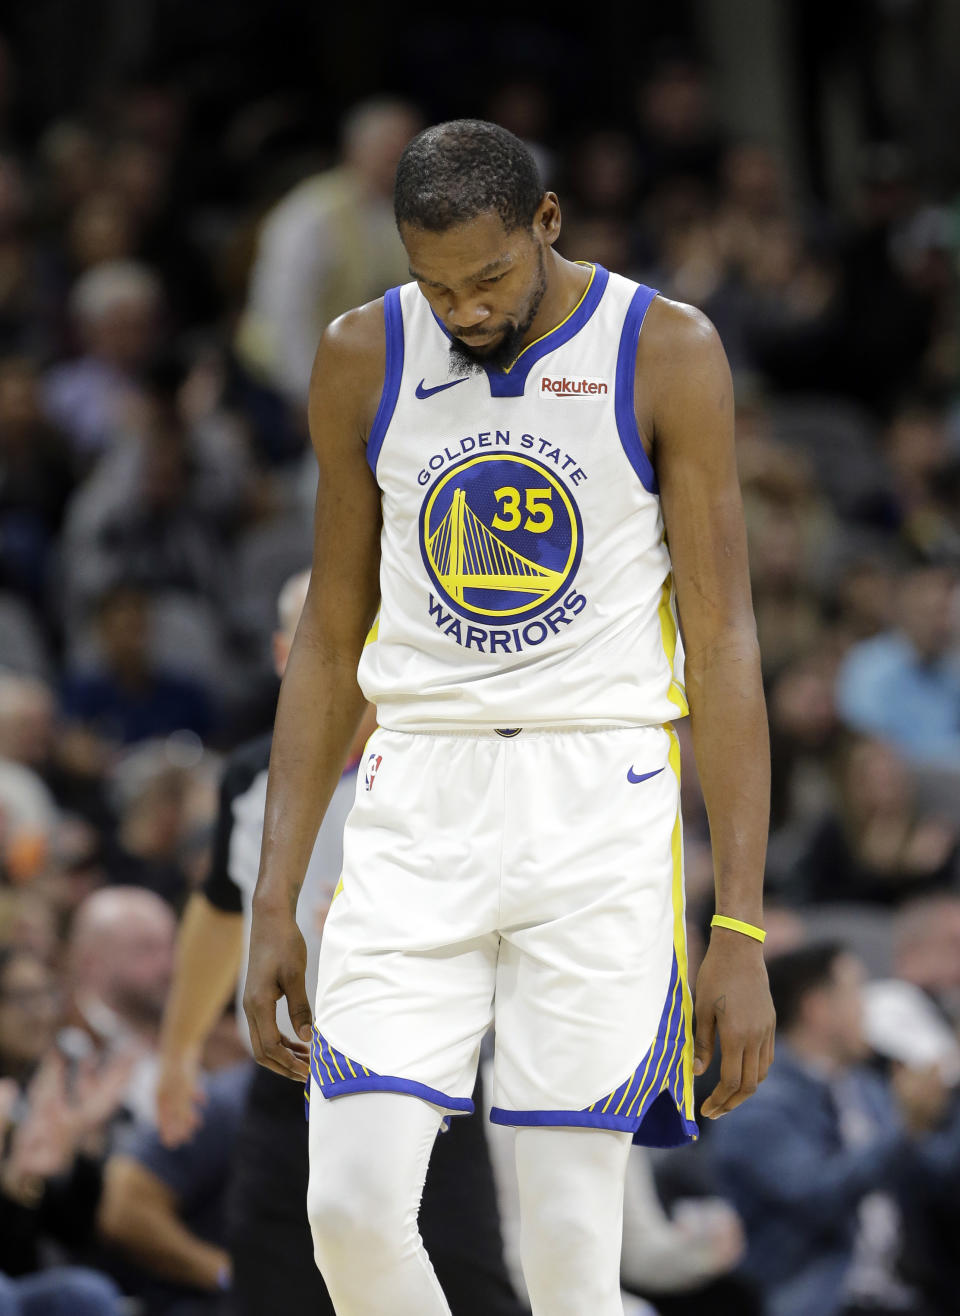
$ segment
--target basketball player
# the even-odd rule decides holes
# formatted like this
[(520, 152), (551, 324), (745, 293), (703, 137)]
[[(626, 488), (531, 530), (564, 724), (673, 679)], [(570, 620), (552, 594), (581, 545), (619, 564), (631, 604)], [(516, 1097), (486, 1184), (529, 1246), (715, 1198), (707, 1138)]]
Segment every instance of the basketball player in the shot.
[[(772, 1061), (774, 1020), (762, 957), (761, 892), (768, 809), (768, 743), (733, 445), (731, 379), (717, 335), (703, 316), (600, 268), (559, 257), (560, 209), (519, 140), (489, 122), (459, 121), (429, 128), (407, 146), (396, 173), (395, 212), (414, 281), (341, 318), (324, 334), (313, 373), (309, 418), (320, 467), (314, 573), (281, 693), (272, 757), (245, 1003), (257, 1058), (280, 1074), (311, 1080), (309, 1209), (317, 1258), (339, 1316), (439, 1316), (450, 1311), (416, 1231), (416, 1207), (440, 1121), (468, 1109), (481, 1036), (496, 1021), (494, 1120), (517, 1128), (523, 1264), (534, 1316), (620, 1316), (618, 1272), (623, 1182), (630, 1142), (675, 1146), (696, 1137), (691, 1083), (721, 1043), (722, 1073), (702, 1112), (717, 1118), (748, 1097)], [(325, 927), (314, 1022), (304, 989), (304, 947), (292, 915), (310, 847), (367, 697), (379, 710), (344, 839), (344, 872)], [(686, 978), (678, 746), (671, 721), (689, 712), (714, 846), (718, 924), (697, 979), (697, 1039)], [(300, 1040), (279, 1033), (274, 1008), (284, 996)], [(676, 607), (687, 651), (685, 688)]]
[[(165, 1144), (174, 1147), (188, 1141), (202, 1120), (204, 1099), (198, 1082), (200, 1052), (238, 984), (242, 991), (252, 898), (260, 854), (270, 735), (245, 743), (231, 754), (225, 766), (211, 867), (202, 891), (190, 898), (180, 931), (176, 969), (164, 1016), (157, 1098), (158, 1127)], [(264, 1068), (256, 1069), (234, 1154), (230, 1196), (231, 1311), (237, 1316), (260, 1316), (274, 1308), (278, 1269), (282, 1270), (285, 1305), (318, 1316), (333, 1311), (314, 1260), (307, 1217), (307, 1125), (304, 1119), (303, 1090)], [(490, 1156), (480, 1119), (459, 1122), (432, 1165), (424, 1203), (424, 1229), (458, 1316), (521, 1316), (504, 1263)], [(356, 765), (375, 719), (367, 712), (362, 721), (313, 847), (298, 904), (298, 918), (307, 946), (306, 981), (315, 982), (323, 921), (342, 866), (342, 828), (355, 794)], [(275, 668), (282, 677), (308, 587), (308, 571), (288, 579), (278, 598), (279, 627), (273, 638)], [(467, 1221), (470, 1237), (465, 1248), (453, 1222)]]

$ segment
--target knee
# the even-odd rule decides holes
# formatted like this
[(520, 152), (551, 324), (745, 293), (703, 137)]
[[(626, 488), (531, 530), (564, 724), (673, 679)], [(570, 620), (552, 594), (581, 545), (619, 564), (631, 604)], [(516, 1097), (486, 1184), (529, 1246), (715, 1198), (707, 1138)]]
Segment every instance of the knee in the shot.
[(575, 1262), (576, 1258), (593, 1253), (606, 1242), (600, 1224), (586, 1213), (577, 1210), (577, 1202), (559, 1194), (552, 1202), (542, 1204), (532, 1219), (522, 1219), (522, 1242), (525, 1253), (549, 1259), (551, 1265)]
[(354, 1173), (337, 1176), (312, 1176), (308, 1192), (307, 1209), (317, 1263), (321, 1270), (339, 1257), (362, 1257), (381, 1260), (402, 1251), (408, 1231), (402, 1214), (384, 1191), (372, 1168), (357, 1166)]
[(602, 1225), (585, 1212), (578, 1212), (576, 1202), (558, 1195), (556, 1199), (541, 1206), (532, 1219), (523, 1219), (521, 1229), (521, 1260), (525, 1278), (532, 1295), (546, 1289), (553, 1295), (565, 1292), (575, 1295), (581, 1305), (586, 1293), (592, 1294), (599, 1303), (608, 1287), (615, 1281), (619, 1290), (618, 1260), (621, 1238), (611, 1239)]

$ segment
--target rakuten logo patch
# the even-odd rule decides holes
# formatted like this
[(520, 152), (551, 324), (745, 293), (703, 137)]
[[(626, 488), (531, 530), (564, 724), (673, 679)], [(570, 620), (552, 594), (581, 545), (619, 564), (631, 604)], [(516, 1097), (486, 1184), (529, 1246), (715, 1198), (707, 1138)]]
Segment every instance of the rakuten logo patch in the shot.
[(541, 380), (540, 396), (547, 395), (567, 398), (606, 395), (609, 391), (608, 382), (594, 378), (577, 378), (563, 377), (559, 378), (544, 376)]

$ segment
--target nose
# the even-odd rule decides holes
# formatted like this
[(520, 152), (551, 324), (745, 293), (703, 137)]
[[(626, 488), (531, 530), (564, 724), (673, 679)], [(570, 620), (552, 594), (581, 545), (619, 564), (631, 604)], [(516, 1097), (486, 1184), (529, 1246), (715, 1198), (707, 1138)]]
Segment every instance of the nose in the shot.
[(468, 333), (482, 327), (492, 314), (490, 309), (480, 298), (466, 298), (459, 300), (451, 299), (447, 316), (448, 323), (454, 333), (464, 332)]

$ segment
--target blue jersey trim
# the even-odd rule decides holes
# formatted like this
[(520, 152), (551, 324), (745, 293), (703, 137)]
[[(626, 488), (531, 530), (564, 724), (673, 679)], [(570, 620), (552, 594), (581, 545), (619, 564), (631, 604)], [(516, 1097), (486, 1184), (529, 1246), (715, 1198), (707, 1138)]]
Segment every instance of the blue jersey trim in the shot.
[(529, 1127), (591, 1127), (631, 1133), (634, 1145), (668, 1148), (685, 1145), (699, 1138), (699, 1130), (695, 1121), (688, 1120), (677, 1108), (670, 1093), (663, 1091), (641, 1116), (626, 1117), (587, 1111), (541, 1110), (512, 1111), (493, 1106), (490, 1113), (491, 1122), (499, 1125)]
[(493, 1106), (490, 1112), (490, 1122), (500, 1125), (530, 1127), (538, 1126), (551, 1127), (593, 1127), (633, 1133), (637, 1122), (635, 1118), (580, 1111), (540, 1110), (513, 1111)]
[(398, 400), (404, 361), (404, 345), (403, 322), (399, 286), (387, 291), (384, 297), (384, 313), (386, 340), (384, 383), (377, 412), (367, 440), (366, 453), (368, 463), (375, 474), (381, 448)]
[(636, 419), (634, 391), (637, 346), (640, 332), (647, 310), (658, 291), (641, 284), (632, 299), (625, 318), (618, 353), (615, 388), (615, 417), (622, 446), (630, 463), (645, 489), (654, 494), (659, 492), (657, 478), (642, 442)]
[[(524, 395), (526, 381), (533, 366), (544, 357), (569, 341), (586, 325), (599, 305), (608, 282), (610, 272), (594, 262), (591, 282), (581, 302), (567, 319), (522, 351), (516, 363), (507, 372), (485, 368), (492, 397), (519, 397)], [(436, 322), (447, 339), (452, 341), (452, 336), (436, 313), (432, 312)]]
[(305, 1093), (308, 1111), (311, 1091), (318, 1091), (326, 1099), (367, 1091), (386, 1091), (412, 1095), (432, 1103), (456, 1114), (473, 1114), (474, 1104), (470, 1098), (455, 1098), (429, 1086), (408, 1079), (371, 1072), (366, 1066), (333, 1047), (322, 1033), (314, 1026), (310, 1059), (310, 1080)]
[(454, 1098), (436, 1089), (414, 1081), (393, 1076), (371, 1075), (324, 1085), (320, 1090), (325, 1099), (334, 1099), (348, 1094), (370, 1091), (385, 1091), (415, 1096), (457, 1114), (473, 1114), (474, 1104), (471, 1098)]

